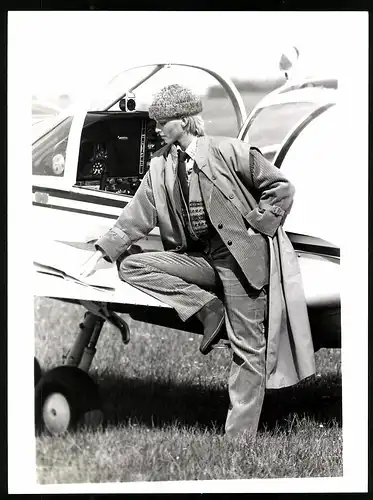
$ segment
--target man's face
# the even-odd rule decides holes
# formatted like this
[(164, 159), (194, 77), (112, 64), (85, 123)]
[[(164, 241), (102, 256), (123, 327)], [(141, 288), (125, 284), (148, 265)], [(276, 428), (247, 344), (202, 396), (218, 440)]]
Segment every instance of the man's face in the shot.
[(159, 132), (163, 139), (167, 144), (172, 143), (179, 140), (184, 133), (182, 126), (182, 119), (172, 119), (170, 120), (163, 120), (157, 121), (156, 126), (156, 130)]

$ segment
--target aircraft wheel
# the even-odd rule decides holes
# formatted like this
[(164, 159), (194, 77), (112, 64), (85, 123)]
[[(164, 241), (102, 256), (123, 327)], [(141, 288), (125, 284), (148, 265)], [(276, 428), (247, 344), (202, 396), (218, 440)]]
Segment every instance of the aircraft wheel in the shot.
[(76, 430), (80, 425), (95, 426), (99, 425), (102, 421), (102, 416), (101, 405), (98, 386), (88, 374), (77, 367), (69, 366), (60, 366), (49, 371), (41, 378), (35, 390), (35, 422), (36, 432), (39, 433), (44, 431), (51, 435), (60, 435), (72, 430)]
[(42, 376), (42, 372), (41, 367), (36, 357), (34, 357), (34, 387), (36, 387)]

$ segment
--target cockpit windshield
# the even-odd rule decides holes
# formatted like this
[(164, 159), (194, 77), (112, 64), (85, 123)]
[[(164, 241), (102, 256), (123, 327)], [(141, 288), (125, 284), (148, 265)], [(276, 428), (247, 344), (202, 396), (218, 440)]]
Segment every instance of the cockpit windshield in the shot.
[(321, 105), (316, 102), (288, 102), (286, 103), (276, 104), (263, 108), (259, 108), (251, 120), (246, 130), (246, 135), (242, 138), (255, 146), (260, 148), (271, 145), (280, 145), (289, 131), (302, 119), (309, 115)]
[[(120, 73), (110, 80), (108, 84), (103, 87), (99, 93), (99, 95), (92, 100), (89, 106), (89, 111), (102, 111), (111, 109), (115, 109), (119, 110), (118, 102), (126, 92), (133, 92), (136, 88), (136, 97), (138, 93), (138, 89), (145, 80), (152, 77), (153, 73), (160, 71), (163, 66), (153, 65), (134, 68)], [(141, 101), (138, 101), (137, 109), (142, 110), (139, 107)]]
[(201, 97), (203, 105), (202, 117), (204, 118), (206, 133), (216, 135), (236, 136), (239, 129), (235, 110), (230, 97), (217, 79), (208, 72), (198, 68), (174, 64), (161, 64), (157, 65), (151, 65), (134, 68), (119, 74), (115, 77), (100, 91), (100, 95), (90, 102), (89, 111), (120, 111), (119, 102), (126, 93), (133, 92), (136, 97), (136, 111), (148, 111), (154, 96), (164, 86), (176, 83), (180, 83), (188, 87)]

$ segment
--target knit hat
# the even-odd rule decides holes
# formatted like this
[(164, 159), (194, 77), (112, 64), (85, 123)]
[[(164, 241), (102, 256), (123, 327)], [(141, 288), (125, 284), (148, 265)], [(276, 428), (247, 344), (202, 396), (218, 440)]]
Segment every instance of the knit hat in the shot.
[(172, 84), (161, 89), (159, 93), (155, 95), (152, 103), (149, 109), (149, 117), (157, 121), (160, 120), (179, 118), (185, 116), (196, 115), (202, 111), (202, 104), (201, 99), (190, 90), (178, 84)]

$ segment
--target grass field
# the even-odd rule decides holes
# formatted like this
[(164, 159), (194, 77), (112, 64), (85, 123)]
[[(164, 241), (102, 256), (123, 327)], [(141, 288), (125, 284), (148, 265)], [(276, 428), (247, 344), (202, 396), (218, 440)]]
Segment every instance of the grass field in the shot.
[[(342, 475), (341, 365), (340, 350), (322, 350), (317, 353), (317, 375), (295, 387), (267, 392), (259, 432), (255, 441), (247, 441), (242, 438), (228, 441), (223, 432), (228, 401), (227, 394), (227, 379), (230, 362), (230, 350), (218, 350), (205, 357), (198, 352), (200, 336), (130, 321), (132, 340), (127, 346), (122, 344), (119, 332), (110, 325), (105, 325), (97, 347), (97, 352), (90, 373), (99, 382), (104, 408), (105, 424), (99, 429), (82, 429), (61, 437), (38, 436), (36, 444), (37, 481), (44, 484), (59, 483), (217, 479), (277, 478), (282, 477), (333, 477)], [(84, 312), (82, 307), (43, 298), (35, 298), (35, 353), (45, 370), (61, 364), (62, 356), (71, 346)]]

